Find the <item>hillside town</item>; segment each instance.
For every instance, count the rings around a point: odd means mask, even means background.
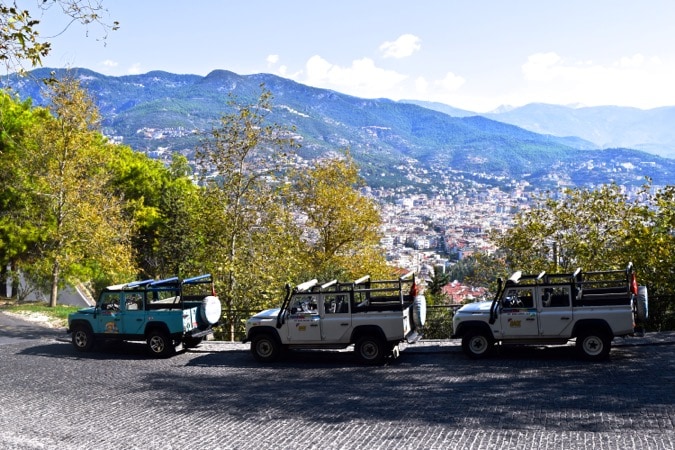
[[[414,271],[428,281],[437,270],[446,271],[455,263],[477,252],[491,255],[497,248],[490,240],[490,234],[505,232],[512,226],[515,214],[527,211],[536,199],[545,194],[542,190],[531,186],[526,181],[514,182],[510,191],[488,186],[479,186],[464,191],[459,190],[453,194],[440,194],[432,196],[425,194],[398,194],[390,190],[365,189],[366,193],[379,201],[383,223],[381,245],[385,249],[388,262],[394,266]],[[458,304],[487,296],[487,290],[481,286],[466,286],[454,279],[442,290],[450,304]],[[637,195],[637,188],[628,187],[625,192],[630,196]]]

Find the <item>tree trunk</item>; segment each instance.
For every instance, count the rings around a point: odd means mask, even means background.
[[[11,264],[11,298],[16,300],[18,297],[20,286],[20,279],[18,266],[15,260]]]
[[[54,307],[57,305],[58,293],[59,270],[59,266],[58,262],[55,262],[52,272],[51,285],[51,290],[49,306]]]
[[[229,332],[230,336],[230,341],[233,342],[235,341],[235,322],[233,314],[230,314],[229,328],[230,328]]]
[[[9,266],[3,264],[1,268],[0,269],[0,282],[2,283],[2,287],[0,290],[2,296],[5,297],[9,298],[11,296],[10,293],[8,283]]]

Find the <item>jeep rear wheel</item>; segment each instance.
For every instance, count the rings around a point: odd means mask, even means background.
[[[590,331],[584,331],[577,336],[576,341],[576,348],[582,358],[587,360],[594,361],[602,360],[608,357],[611,349],[611,340],[607,334],[603,332]]]
[[[189,336],[184,339],[184,342],[185,348],[194,348],[200,345],[204,338],[202,337],[195,337]]]
[[[148,333],[146,340],[148,349],[151,355],[159,357],[167,357],[171,355],[176,351],[172,340],[166,332],[159,330],[153,330]]]
[[[255,359],[260,362],[272,362],[278,360],[281,355],[281,345],[278,340],[269,334],[265,333],[266,334],[259,334],[254,337],[251,342],[251,351]]]
[[[366,335],[357,339],[355,346],[355,351],[358,358],[362,363],[374,365],[375,364],[380,364],[384,361],[385,355],[385,349],[388,348],[380,337],[370,335]]]
[[[72,335],[72,343],[76,350],[82,352],[86,352],[90,351],[93,347],[94,343],[94,338],[93,334],[91,330],[88,326],[83,325],[79,325],[73,328]]]
[[[462,337],[462,349],[467,356],[472,359],[478,359],[486,357],[492,349],[493,344],[493,340],[485,331],[477,330],[470,330]]]

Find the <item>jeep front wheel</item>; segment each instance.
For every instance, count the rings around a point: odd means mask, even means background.
[[[380,364],[384,361],[385,355],[385,348],[389,348],[385,344],[382,339],[376,336],[367,335],[358,338],[355,344],[355,351],[358,358],[362,363],[373,365],[376,364]]]
[[[86,352],[90,351],[93,347],[94,343],[94,337],[92,332],[90,328],[84,325],[79,325],[74,328],[72,332],[72,343],[76,350],[82,352]]]
[[[472,359],[478,359],[486,357],[491,351],[493,344],[493,340],[485,331],[475,330],[470,330],[462,337],[462,349],[467,356]]]
[[[260,362],[272,362],[278,360],[281,354],[281,345],[272,335],[264,333],[266,334],[259,334],[254,337],[251,342],[251,351],[255,359]]]
[[[151,355],[159,357],[167,357],[171,355],[176,351],[172,340],[166,332],[159,330],[153,330],[148,333],[146,340],[148,349]]]
[[[582,358],[587,360],[594,361],[602,360],[608,357],[611,349],[611,340],[606,333],[593,331],[584,331],[577,336],[576,341],[576,348]]]

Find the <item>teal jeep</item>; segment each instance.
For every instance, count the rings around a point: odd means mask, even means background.
[[[114,340],[145,341],[151,355],[163,357],[170,356],[180,349],[198,346],[204,337],[213,332],[213,327],[219,322],[221,315],[221,304],[213,289],[213,280],[210,274],[185,279],[175,277],[162,280],[144,280],[106,287],[100,294],[96,306],[83,309],[69,315],[67,332],[72,335],[72,343],[77,350],[83,352],[90,351],[96,342]],[[204,293],[205,289],[204,285],[208,285],[208,293]]]

